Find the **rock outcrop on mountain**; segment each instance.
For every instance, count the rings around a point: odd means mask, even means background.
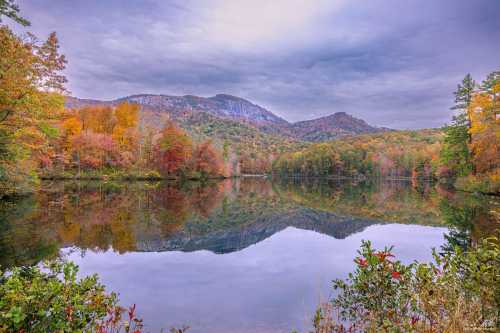
[[[66,104],[67,108],[78,108],[90,105],[115,105],[124,101],[141,105],[142,117],[146,123],[157,126],[163,123],[163,118],[170,118],[182,124],[188,118],[195,118],[202,112],[223,121],[237,122],[267,134],[279,136],[289,139],[313,142],[331,140],[339,137],[378,132],[388,130],[371,126],[364,121],[342,112],[335,113],[321,118],[293,123],[288,122],[262,107],[242,98],[225,94],[219,94],[212,97],[202,97],[190,95],[180,96],[141,94],[124,97],[110,101],[104,101],[85,99],[80,99],[72,97],[67,98]]]

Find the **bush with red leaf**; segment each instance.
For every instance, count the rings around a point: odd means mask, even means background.
[[[356,265],[355,271],[349,275],[347,280],[334,280],[334,288],[340,292],[329,304],[322,305],[316,313],[314,321],[314,333],[373,332],[440,332],[497,331],[500,327],[500,298],[500,249],[498,238],[494,237],[483,240],[465,252],[457,247],[453,251],[441,254],[433,251],[434,263],[413,263],[406,265],[395,259],[391,248],[386,248],[382,251],[373,250],[370,242],[363,242],[358,256],[354,261]]]

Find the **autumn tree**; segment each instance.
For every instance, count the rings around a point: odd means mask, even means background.
[[[107,134],[112,135],[114,129],[117,123],[113,108],[110,106],[96,105],[98,106],[88,106],[84,107],[79,110],[79,116],[82,122],[83,129],[86,133],[90,131],[96,133]]]
[[[62,128],[64,129],[65,133],[68,137],[72,137],[81,133],[82,131],[82,123],[78,117],[74,116],[70,116],[62,122]]]
[[[126,101],[119,104],[115,109],[114,115],[116,120],[116,123],[113,129],[113,137],[122,148],[122,149],[130,151],[134,149],[138,142],[138,136],[137,129],[139,116],[139,106],[136,104],[131,104]]]
[[[53,163],[54,168],[52,170],[48,170],[48,174],[45,176],[51,176],[65,172],[67,166],[70,166],[72,161],[73,145],[73,138],[81,134],[82,130],[82,124],[75,110],[66,110],[61,117],[58,127],[60,132],[58,137],[52,144],[54,150]]]
[[[154,139],[156,132],[153,128],[147,127],[141,130],[141,142],[139,146],[139,168],[143,169],[145,168],[149,169],[154,168]]]
[[[489,74],[485,80],[477,87],[468,75],[456,93],[457,108],[461,112],[454,118],[453,123],[445,128],[445,137],[441,157],[443,176],[459,176],[455,183],[458,188],[470,191],[476,191],[492,193],[500,190],[500,121],[499,117],[500,111],[500,71],[496,71]]]
[[[155,162],[159,170],[165,175],[171,175],[182,169],[190,158],[192,153],[192,141],[185,131],[176,126],[173,121],[168,121],[162,131],[159,139],[154,148]]]
[[[59,141],[59,158],[79,168],[83,166],[87,168],[116,167],[128,169],[134,165],[137,165],[137,161],[141,158],[139,148],[141,141],[138,125],[139,115],[139,105],[122,102],[115,107],[108,105],[91,105],[75,110],[67,110],[59,125],[63,133]],[[97,155],[104,156],[112,156],[111,159],[96,158]],[[103,144],[96,142],[98,138],[104,139]],[[151,144],[151,136],[145,139]]]
[[[132,104],[126,101],[117,105],[115,110],[115,114],[117,121],[117,126],[124,128],[136,127],[138,122],[139,117],[139,105],[135,104]]]
[[[37,64],[40,75],[38,78],[38,86],[46,91],[55,92],[66,92],[65,85],[67,81],[66,77],[59,72],[64,69],[67,62],[65,56],[60,54],[59,51],[60,45],[56,33],[52,32],[44,43],[33,43],[34,47],[35,53],[40,60]],[[34,39],[36,42],[36,38],[31,35]]]
[[[105,167],[113,167],[120,166],[122,162],[120,158],[120,155],[115,143],[109,134],[97,133],[89,132],[91,133],[82,133],[73,137],[72,140],[72,152],[75,162],[79,168],[90,169],[95,169]]]
[[[32,34],[25,38],[17,37],[7,26],[0,26],[0,137],[2,141],[3,151],[0,162],[0,193],[15,191],[29,190],[31,180],[35,178],[35,169],[38,165],[41,158],[46,158],[50,148],[48,142],[58,134],[54,123],[59,116],[63,109],[64,99],[61,94],[65,92],[64,87],[65,77],[59,73],[64,69],[66,62],[65,58],[58,53],[58,41],[55,34],[51,34],[46,42],[39,42]]]
[[[193,152],[192,159],[192,166],[193,170],[201,174],[203,178],[211,176],[219,176],[222,174],[223,170],[222,160],[215,148],[213,146],[211,141],[208,140],[196,146]]]
[[[490,75],[482,86],[487,88],[483,89],[474,96],[468,110],[468,114],[471,121],[471,127],[469,131],[472,139],[470,146],[472,156],[472,160],[478,173],[498,172],[500,165],[500,75]]]

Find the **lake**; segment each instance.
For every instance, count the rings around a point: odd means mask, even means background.
[[[272,181],[260,178],[245,178],[210,182],[162,183],[46,182],[37,195],[0,203],[0,265],[5,268],[38,263],[42,259],[63,256],[79,264],[82,275],[98,273],[108,289],[118,292],[123,305],[137,304],[139,315],[143,317],[148,331],[154,332],[176,326],[189,325],[191,333],[260,332],[290,332],[294,329],[303,332],[309,328],[316,306],[332,296],[331,281],[336,278],[345,278],[354,267],[353,260],[362,240],[371,240],[376,248],[394,245],[397,257],[406,263],[415,260],[431,260],[431,248],[443,251],[455,245],[464,246],[492,232],[499,222],[492,217],[500,212],[498,198],[456,193],[440,186],[399,181],[377,182],[294,181],[290,180]]]

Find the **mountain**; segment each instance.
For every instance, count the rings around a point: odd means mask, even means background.
[[[158,111],[167,112],[174,120],[196,112],[205,112],[222,119],[228,119],[249,124],[267,133],[291,136],[288,131],[289,123],[285,120],[275,115],[271,112],[242,98],[237,97],[225,94],[219,94],[208,98],[190,95],[180,96],[140,94],[125,97],[110,101],[102,101],[85,99],[69,98],[65,105],[70,108],[78,108],[87,105],[108,104],[115,105],[121,102],[126,101],[138,104],[152,111]]]
[[[246,225],[234,225],[228,224],[224,229],[208,231],[202,234],[193,234],[184,230],[179,230],[167,238],[156,235],[150,235],[137,239],[136,251],[145,252],[180,251],[189,252],[207,250],[217,254],[229,253],[241,250],[258,243],[290,227],[313,231],[339,239],[343,239],[355,233],[363,231],[367,227],[371,225],[384,222],[371,219],[362,219],[304,208],[298,208],[288,212],[281,212],[281,214],[263,214]]]
[[[369,125],[363,120],[354,117],[343,112],[338,112],[331,115],[311,120],[297,122],[291,125],[292,131],[296,137],[300,138],[305,141],[314,141],[312,142],[328,141],[340,137],[384,131],[386,129],[374,127]]]
[[[232,124],[239,123],[251,131],[256,130],[267,135],[278,136],[288,140],[316,142],[334,139],[338,137],[385,131],[386,129],[371,126],[364,121],[342,112],[335,113],[328,116],[312,120],[290,123],[262,107],[242,98],[225,94],[219,94],[212,97],[202,97],[190,95],[180,96],[142,94],[125,97],[110,101],[101,101],[68,97],[65,105],[69,108],[78,108],[88,105],[96,105],[100,104],[115,105],[124,101],[141,105],[142,117],[146,123],[156,126],[164,123],[164,118],[168,117],[182,124],[192,121],[204,113],[203,118],[208,117],[212,120]]]

